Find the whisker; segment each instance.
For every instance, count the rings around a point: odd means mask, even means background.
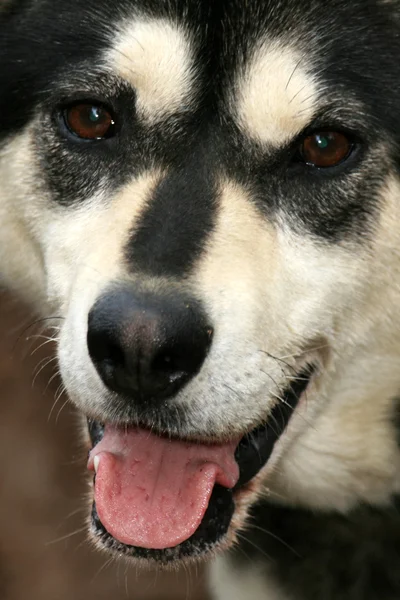
[[[68,539],[72,538],[72,537],[84,532],[87,531],[87,527],[83,526],[70,533],[69,533],[58,538],[45,543],[46,546],[48,546],[59,543]]]
[[[299,353],[279,357],[283,360],[294,358],[300,358],[306,354],[310,352],[310,348]],[[315,347],[311,347],[312,351],[316,351],[328,348],[330,344],[326,344],[319,346]]]
[[[304,381],[308,381],[308,379],[307,377],[303,377],[299,376],[295,377],[288,376],[284,376],[284,379],[289,381],[292,382]]]
[[[40,359],[36,366],[34,368],[32,372],[32,376],[36,377],[38,373],[38,369],[40,373],[41,368],[45,368],[52,362],[58,358],[56,356],[52,357],[45,356],[44,358]]]
[[[234,394],[241,400],[243,400],[243,396],[233,388],[232,387],[225,383],[223,383],[224,387],[230,391]]]
[[[303,91],[307,86],[308,85],[305,85],[297,91],[293,96],[289,102],[290,105]],[[312,94],[309,98],[311,99],[313,96]],[[301,103],[302,104],[304,103],[304,99]],[[297,116],[296,114],[294,118]]]
[[[41,334],[33,334],[33,335],[26,337],[26,341],[28,341],[32,339],[43,339],[49,341],[54,341],[57,339],[55,338]]]
[[[268,425],[276,436],[278,437],[276,438],[280,438],[282,431],[278,431],[280,430],[280,426],[276,419],[276,417],[272,414],[271,413],[268,417]],[[271,425],[271,421],[273,422],[276,428],[276,429]],[[281,408],[279,404],[280,410]]]
[[[57,389],[55,393],[55,399],[52,407],[49,414],[48,419],[49,423],[54,410],[63,394],[65,390],[65,386],[62,382]]]
[[[287,402],[281,392],[279,387],[277,383],[272,376],[268,373],[262,370],[262,372],[270,378],[273,382],[277,389],[278,393],[270,392],[272,396],[278,400],[282,404],[286,405],[292,412],[293,407]],[[292,382],[296,380],[297,381],[306,381],[309,379],[300,377],[296,378],[286,378]],[[311,423],[300,413],[298,413],[306,424],[311,427],[313,427],[312,423]],[[278,435],[276,431],[273,432]],[[268,418],[272,417],[270,415]],[[299,398],[296,399],[299,400]],[[282,420],[285,421],[285,419]]]
[[[191,573],[186,564],[183,564],[184,568],[186,583],[186,593],[185,600],[190,600],[191,591],[192,587]]]
[[[26,333],[27,331],[36,325],[38,325],[44,323],[48,323],[49,321],[56,320],[65,320],[65,318],[60,316],[50,316],[52,317],[41,318],[36,320],[32,322],[22,330],[18,337],[12,350],[13,354],[15,351],[17,346],[21,339]]]
[[[237,549],[245,558],[249,563],[253,563],[253,559],[248,555],[242,547],[240,543],[236,543],[234,546],[236,552]]]
[[[279,542],[294,554],[298,557],[301,558],[300,554],[291,546],[281,538],[272,532],[259,526],[255,525],[252,523],[248,526],[253,529],[257,530],[265,534]]]
[[[315,430],[315,426],[303,415],[299,412],[295,413],[298,414],[307,425]],[[284,398],[275,396],[280,402],[281,403],[288,407],[291,410],[293,410],[293,408]],[[306,396],[305,395],[305,400],[307,400]]]
[[[85,514],[85,516],[87,511],[86,507],[80,507],[71,512],[63,518],[62,522],[57,526],[57,530],[58,529],[63,526],[65,522],[74,516],[78,514]]]
[[[44,364],[39,368],[34,376],[32,383],[32,389],[33,389],[38,378],[41,372],[53,362],[58,359],[56,358],[58,357],[51,357],[53,358],[45,359],[45,360]],[[46,388],[44,392],[43,392],[44,394],[47,389],[47,385]],[[58,369],[57,372],[56,374],[58,374]]]
[[[55,373],[50,377],[46,386],[43,393],[44,394],[46,393],[49,387],[55,378],[56,379],[60,374],[60,372],[58,368]],[[57,358],[56,356],[55,358]]]
[[[30,355],[31,357],[35,355],[40,349],[50,343],[56,343],[58,339],[54,338],[47,338],[46,341],[45,341],[38,346],[34,348]],[[43,338],[44,338],[44,336],[40,336]]]
[[[129,598],[130,594],[129,595],[129,590],[128,573],[128,567],[126,564],[125,573],[125,589],[126,597]],[[136,578],[137,576],[137,570],[136,572]]]
[[[53,330],[57,332],[58,333],[60,332],[61,328],[60,326],[56,325],[52,326],[46,326],[46,329],[51,330]]]
[[[259,497],[269,501],[270,501],[272,496],[284,502],[287,500],[285,496],[274,491],[272,493],[270,489],[261,489],[259,493]],[[278,468],[275,470],[279,472]]]
[[[101,567],[100,567],[91,580],[91,584],[93,584],[99,575],[115,561],[115,557],[110,557],[112,558],[107,559]]]
[[[237,536],[245,542],[249,544],[255,548],[261,554],[273,563],[275,562],[270,555],[269,555],[261,548],[255,543],[251,540],[249,539],[241,533],[237,532]]]
[[[55,420],[56,424],[57,424],[62,411],[69,402],[69,401],[68,397],[62,406],[61,406],[60,410],[59,410]],[[64,392],[66,390],[63,390],[63,394]]]
[[[292,80],[294,75],[301,63],[303,59],[303,56],[297,63],[294,68],[287,82],[285,89],[286,92]],[[290,105],[293,100],[294,100],[294,96],[289,102]]]
[[[295,367],[291,365],[286,361],[283,359],[286,357],[277,357],[273,355],[267,351],[260,349],[259,351],[264,354],[265,354],[270,358],[276,361],[285,365],[288,369],[294,371],[295,373]]]

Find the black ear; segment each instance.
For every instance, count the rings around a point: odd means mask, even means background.
[[[2,24],[7,18],[10,14],[14,13],[16,9],[16,5],[18,5],[21,3],[17,0],[0,0],[0,24]]]
[[[24,8],[27,6],[33,5],[37,0],[0,0],[0,27],[7,21],[7,19],[19,13],[23,12]]]
[[[0,14],[3,14],[8,11],[11,10],[11,6],[16,3],[12,0],[0,0]]]

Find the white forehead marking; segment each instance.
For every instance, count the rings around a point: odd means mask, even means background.
[[[307,61],[305,57],[289,46],[288,47],[276,42],[263,45],[255,51],[249,62],[240,70],[236,82],[232,108],[237,117],[240,126],[247,134],[261,142],[276,146],[280,146],[302,131],[312,117],[315,109],[317,98],[317,86],[315,78],[307,68]]]
[[[180,26],[165,19],[151,20],[136,19],[123,24],[112,48],[107,54],[107,61],[112,71],[130,83],[136,91],[137,97],[137,109],[142,118],[154,120],[183,109],[186,103],[190,102],[194,92],[195,79],[193,47],[188,33]]]

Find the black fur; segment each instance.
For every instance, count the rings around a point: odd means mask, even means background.
[[[217,197],[213,182],[212,171],[209,165],[211,158],[205,158],[206,152],[201,153],[197,151],[170,174],[164,178],[157,188],[146,210],[132,232],[131,238],[126,250],[126,259],[134,270],[162,277],[169,276],[181,277],[189,271],[202,251],[209,236],[213,229],[217,207]]]
[[[167,172],[132,231],[124,254],[132,272],[186,279],[198,260],[217,221],[220,206],[216,180],[225,175],[245,186],[262,219],[284,218],[290,227],[331,244],[350,238],[364,243],[379,211],[379,191],[389,172],[400,171],[400,3],[376,0],[194,0],[11,0],[0,12],[0,151],[36,117],[34,145],[42,180],[34,183],[50,191],[51,201],[70,212],[97,192],[106,192],[109,203],[124,184],[154,167]],[[253,507],[253,517],[257,525],[243,534],[241,547],[231,558],[238,570],[246,555],[251,563],[272,556],[268,568],[289,596],[299,600],[396,600],[400,598],[399,502],[396,498],[390,507],[360,507],[347,515],[314,513],[264,504]],[[353,141],[355,152],[344,164],[329,170],[310,169],[296,159],[301,136],[278,150],[261,146],[237,128],[225,99],[237,70],[262,36],[301,48],[321,85],[321,106],[304,131],[343,129]],[[103,68],[100,58],[112,42],[117,22],[137,12],[156,17],[171,17],[191,30],[198,73],[198,92],[193,103],[153,126],[142,123],[135,112],[136,91]],[[79,99],[106,103],[117,117],[117,137],[91,143],[78,140],[66,129],[62,116],[64,106]],[[94,523],[105,544],[113,545],[100,528]],[[216,536],[222,536],[228,524],[222,522]],[[158,423],[164,416],[150,414]],[[184,554],[194,551],[190,543]]]
[[[165,181],[157,191],[127,256],[149,271],[184,275],[199,255],[215,220],[216,203],[211,190],[214,176],[225,172],[249,187],[262,213],[273,220],[278,211],[284,213],[292,226],[333,242],[349,236],[364,238],[376,206],[375,194],[390,167],[399,166],[400,120],[398,108],[400,43],[397,5],[370,0],[332,2],[283,0],[243,3],[184,0],[180,2],[118,0],[117,6],[104,1],[16,0],[0,15],[0,141],[21,130],[38,110],[41,118],[36,135],[38,155],[46,182],[57,202],[67,205],[83,201],[106,185],[111,196],[127,181],[153,165],[173,168],[169,184]],[[248,55],[259,36],[275,38],[306,48],[328,105],[309,127],[337,127],[347,129],[359,148],[353,158],[339,168],[321,172],[291,162],[296,143],[278,153],[252,143],[233,126],[223,96],[240,61]],[[117,21],[136,10],[155,16],[174,16],[193,32],[199,75],[199,94],[193,106],[185,107],[167,122],[148,129],[135,115],[135,91],[103,71],[99,56],[109,44]],[[76,141],[60,124],[60,107],[82,96],[111,104],[122,127],[116,138],[90,144]],[[388,161],[381,161],[381,144],[388,144],[392,150]],[[167,244],[160,241],[154,258],[151,249],[157,236],[169,238]],[[213,157],[212,169],[205,165],[204,156]],[[189,174],[187,158],[192,166]]]
[[[400,596],[400,511],[400,500],[396,497],[389,507],[360,506],[347,515],[330,513],[326,514],[280,507],[265,503],[260,503],[252,509],[249,528],[240,534],[240,548],[232,553],[231,559],[236,570],[265,562],[268,578],[272,576],[289,597],[298,600],[398,600]]]

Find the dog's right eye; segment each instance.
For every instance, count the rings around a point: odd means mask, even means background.
[[[353,143],[345,134],[335,131],[318,131],[305,137],[299,150],[300,158],[309,166],[320,168],[328,168],[336,166],[345,161],[350,155],[354,147]]]
[[[84,140],[99,140],[108,138],[115,135],[115,121],[111,112],[104,106],[88,103],[79,103],[66,108],[63,115],[65,124],[71,133]]]

